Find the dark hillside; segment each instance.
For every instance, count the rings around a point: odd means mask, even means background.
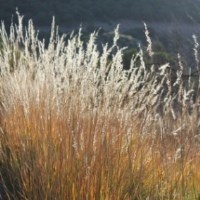
[[[117,24],[120,24],[120,33],[123,33],[123,37],[120,38],[119,43],[120,46],[128,46],[134,52],[140,42],[144,47],[146,43],[143,24],[144,20],[148,25],[150,35],[155,47],[161,45],[163,51],[158,53],[168,52],[174,56],[178,55],[177,52],[181,53],[186,59],[189,64],[193,60],[194,60],[191,52],[193,47],[192,34],[196,34],[199,38],[200,9],[200,0],[6,0],[0,1],[0,20],[5,21],[6,28],[9,30],[12,16],[16,17],[15,13],[17,8],[24,17],[25,25],[29,19],[33,19],[35,25],[40,32],[40,37],[48,39],[53,14],[56,18],[56,24],[59,25],[59,29],[60,33],[67,33],[79,29],[81,23],[84,33],[84,38],[87,42],[88,34],[100,27],[103,29],[99,38],[99,43],[112,41],[113,31]]]
[[[200,22],[200,0],[138,0],[81,0],[41,0],[8,0],[1,2],[0,10],[0,19],[10,23],[11,15],[15,12],[16,6],[22,14],[26,16],[26,19],[33,18],[35,23],[38,25],[45,25],[51,21],[51,16],[55,14],[58,24],[93,21],[97,20],[102,21],[108,21],[114,19],[121,19],[144,20],[148,22],[151,21],[171,22],[175,20],[188,23],[193,21]]]

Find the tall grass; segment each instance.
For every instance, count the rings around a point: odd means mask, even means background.
[[[140,48],[137,54],[133,56],[129,70],[123,70],[123,50],[116,45],[120,35],[117,27],[112,47],[104,44],[101,52],[95,42],[98,33],[91,33],[89,41],[85,44],[81,38],[81,29],[78,35],[71,34],[70,38],[66,40],[66,35],[59,36],[53,20],[50,40],[46,47],[44,40],[40,41],[31,20],[26,28],[22,25],[23,17],[18,14],[18,24],[11,24],[9,35],[6,31],[3,22],[0,29],[0,36],[2,40],[2,49],[0,55],[0,106],[0,138],[0,199],[26,199],[30,200],[57,199],[61,200],[66,199],[79,200],[92,199],[115,200],[128,199],[133,200],[148,199],[200,199],[200,173],[199,169],[200,163],[199,112],[199,84],[193,81],[191,77],[185,82],[183,78],[185,72],[179,55],[176,76],[173,76],[169,62],[162,66],[146,66],[143,57],[143,50]],[[147,46],[149,55],[153,61],[152,43]],[[195,48],[195,59],[198,60],[198,47],[196,43]],[[146,25],[147,42],[151,42]]]

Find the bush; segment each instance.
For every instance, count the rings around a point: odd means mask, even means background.
[[[170,65],[153,66],[149,69],[146,65],[145,58],[145,52],[141,49],[136,54],[127,70],[124,70],[123,59],[124,49],[117,46],[119,34],[116,28],[112,46],[105,44],[101,53],[98,49],[96,43],[97,33],[92,33],[86,45],[81,39],[81,32],[76,35],[72,35],[66,40],[65,36],[59,36],[53,23],[51,35],[48,45],[38,39],[31,21],[30,20],[26,35],[21,22],[22,18],[18,15],[19,25],[11,26],[11,33],[7,38],[5,29],[3,25],[0,32],[3,44],[3,51],[0,55],[1,78],[0,91],[0,127],[0,161],[0,194],[5,199],[28,199],[32,200],[55,199],[136,199],[198,199],[200,190],[199,160],[199,95],[196,100],[192,100],[193,90],[189,80],[188,87],[184,87],[183,80],[183,68],[180,58],[175,82],[171,83],[170,74]],[[128,58],[134,50],[126,50]],[[200,90],[198,86],[196,93]]]

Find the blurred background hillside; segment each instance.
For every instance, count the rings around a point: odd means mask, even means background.
[[[149,22],[152,21],[172,22],[175,20],[181,22],[200,22],[200,16],[199,12],[200,8],[200,0],[166,0],[168,1],[160,0],[93,0],[34,0],[8,0],[4,1],[1,0],[0,14],[0,18],[8,22],[10,21],[11,15],[15,12],[15,8],[18,7],[21,12],[28,18],[33,18],[35,23],[38,25],[46,25],[51,19],[52,15],[55,15],[58,23],[61,24],[80,22],[86,22],[91,21],[95,22],[96,20],[101,21],[105,21],[123,19],[130,19]]]
[[[162,62],[174,60],[172,59],[179,52],[186,58],[185,62],[190,64],[192,67],[192,52],[193,44],[192,35],[196,33],[197,39],[200,32],[199,26],[200,20],[200,0],[81,0],[9,0],[1,0],[0,13],[0,19],[4,21],[7,27],[10,27],[11,19],[15,20],[15,12],[17,7],[21,15],[24,15],[25,24],[31,18],[39,31],[40,31],[40,37],[48,38],[52,19],[52,15],[56,17],[56,23],[60,28],[60,33],[75,31],[79,29],[81,24],[83,28],[83,36],[86,41],[90,32],[101,28],[99,42],[108,42],[112,40],[114,28],[120,23],[120,27],[121,37],[119,43],[120,46],[127,46],[132,49],[127,52],[129,58],[131,54],[137,48],[138,44],[145,45],[146,39],[145,41],[143,21],[147,23],[154,45],[154,49],[161,57]]]

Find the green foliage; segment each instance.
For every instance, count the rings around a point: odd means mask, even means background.
[[[133,57],[137,52],[138,51],[134,48],[130,48],[126,50],[125,50],[123,54],[123,63],[124,69],[129,69],[131,61],[131,60]]]
[[[159,44],[155,45],[154,52],[154,54],[152,58],[149,58],[149,57],[145,51],[144,56],[144,60],[147,66],[149,66],[149,67],[154,64],[154,65],[159,66],[163,65],[167,63],[168,63],[172,66],[174,66],[176,61],[175,60],[174,56],[166,51],[162,45],[158,43]],[[124,69],[129,69],[131,61],[132,58],[137,55],[138,50],[135,48],[129,48],[123,52],[123,63]],[[141,64],[139,63],[138,63],[139,65]],[[137,63],[136,64],[137,66]]]
[[[175,61],[175,58],[174,60],[173,56],[166,52],[161,52],[163,51],[154,53],[154,59],[153,57],[154,63],[154,64],[159,65],[159,66],[164,64],[167,63],[171,63],[169,64],[174,65]]]

